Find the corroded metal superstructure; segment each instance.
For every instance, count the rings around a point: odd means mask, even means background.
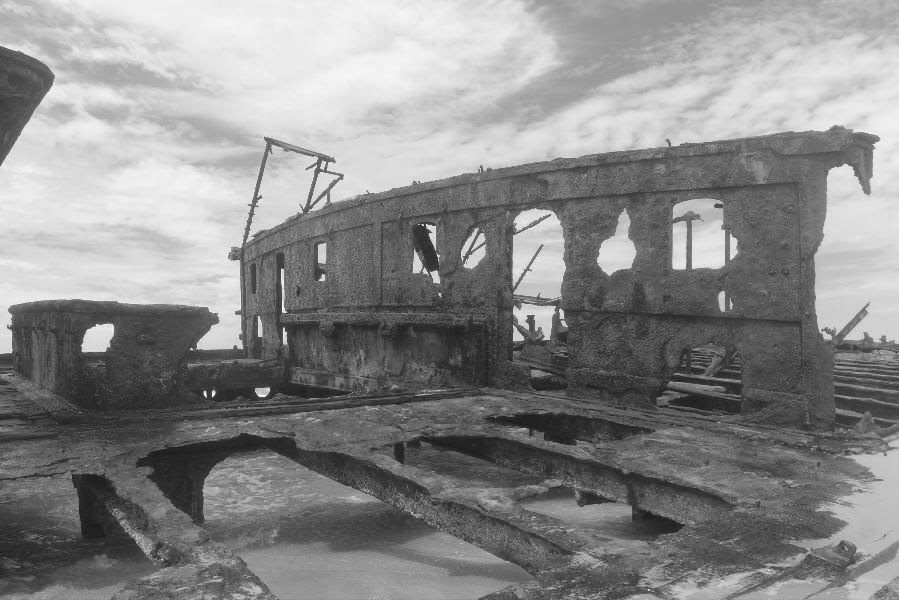
[[[295,217],[250,239],[243,251],[243,340],[261,357],[287,360],[291,382],[370,390],[396,385],[409,389],[467,385],[505,385],[521,383],[524,377],[512,361],[512,246],[515,215],[530,208],[549,209],[560,219],[565,239],[561,307],[568,323],[568,389],[628,404],[652,405],[687,350],[711,343],[736,349],[743,361],[742,412],[767,414],[773,421],[796,426],[831,427],[834,415],[830,352],[820,335],[815,312],[814,255],[823,237],[828,169],[851,164],[865,192],[869,193],[875,136],[837,127],[824,132],[792,132],[741,139],[594,155],[478,172],[362,196]],[[713,199],[721,205],[724,225],[739,245],[739,252],[722,268],[673,269],[672,226],[675,204],[697,198]],[[637,252],[631,267],[609,274],[597,264],[603,242],[611,237],[624,210],[630,218],[629,236]],[[414,232],[423,225],[436,228],[440,284],[425,273],[413,272]],[[477,228],[486,236],[486,257],[472,269],[460,264],[464,241]],[[723,310],[716,299],[724,291],[732,304]]]

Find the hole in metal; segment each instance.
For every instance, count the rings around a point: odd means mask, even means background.
[[[660,536],[678,531],[684,526],[672,520],[636,510],[628,504],[603,500],[596,498],[581,505],[578,498],[583,495],[568,487],[556,487],[542,494],[525,499],[518,503],[522,508],[570,523],[580,530],[591,532],[599,536],[623,540],[653,540]]]
[[[725,234],[722,230],[724,225],[722,208],[716,206],[717,201],[709,198],[699,198],[676,203],[672,210],[672,269],[687,270],[698,268],[720,268],[726,265]]]
[[[603,241],[599,249],[597,264],[603,272],[610,275],[617,271],[632,268],[636,253],[636,248],[629,236],[630,222],[629,212],[625,208],[619,215],[615,233],[612,237]]]
[[[570,445],[574,445],[577,440],[594,443],[625,439],[637,435],[652,433],[651,429],[630,425],[622,424],[607,420],[576,415],[559,413],[520,413],[512,416],[501,416],[491,417],[490,420],[502,424],[525,428],[543,433],[546,440]]]
[[[412,273],[427,273],[434,284],[440,284],[439,269],[440,265],[439,254],[437,250],[437,224],[430,222],[421,222],[414,226],[412,232],[413,247],[412,260]],[[433,231],[429,228],[433,227]]]
[[[87,330],[84,335],[82,343],[82,352],[106,352],[110,346],[111,340],[114,334],[114,325],[110,323],[96,325]]]

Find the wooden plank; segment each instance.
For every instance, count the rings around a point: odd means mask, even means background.
[[[0,376],[0,379],[4,380],[16,387],[20,395],[40,408],[50,416],[76,414],[82,412],[78,407],[61,397],[48,390],[41,388],[30,381],[22,377],[16,373],[10,373]]]
[[[899,392],[892,390],[839,382],[841,383],[835,383],[834,387],[835,395],[846,396],[860,398],[869,398],[890,404],[899,405]]]
[[[738,393],[743,383],[738,379],[693,374],[679,373],[675,373],[671,379],[681,382],[701,384],[716,386],[722,386],[732,393]]]
[[[870,412],[874,418],[878,418],[894,420],[899,420],[899,405],[882,402],[873,399],[852,397],[841,395],[835,395],[834,400],[837,408],[851,410],[859,413]]]

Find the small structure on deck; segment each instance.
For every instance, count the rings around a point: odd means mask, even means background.
[[[187,405],[198,401],[195,394],[185,387],[187,354],[218,320],[217,315],[202,307],[170,305],[141,305],[79,300],[47,300],[15,305],[8,309],[12,315],[14,369],[38,385],[76,403],[83,408],[100,409],[155,408]],[[81,348],[84,335],[89,328],[102,323],[112,323],[115,330],[101,368],[88,365]]]

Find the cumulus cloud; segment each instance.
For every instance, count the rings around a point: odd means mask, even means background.
[[[209,305],[223,320],[203,342],[208,348],[236,344],[237,268],[224,258],[229,246],[239,242],[265,134],[333,154],[347,177],[334,192],[340,197],[473,171],[481,164],[496,167],[551,158],[676,143],[844,125],[882,135],[875,159],[874,196],[863,199],[847,168],[831,175],[830,214],[819,259],[819,311],[822,325],[844,322],[865,300],[873,300],[868,327],[895,335],[899,315],[891,309],[898,242],[887,224],[897,219],[895,174],[899,171],[899,123],[889,115],[899,101],[899,86],[887,74],[899,71],[899,41],[889,27],[898,10],[887,3],[822,1],[802,4],[645,1],[639,3],[518,1],[342,2],[273,0],[264,4],[214,1],[137,3],[108,0],[57,0],[38,4],[9,0],[0,7],[0,33],[7,44],[42,59],[57,73],[56,83],[0,171],[10,229],[0,259],[8,276],[0,288],[7,303],[39,298],[78,297]],[[309,181],[302,160],[277,152],[270,161],[257,226],[269,227],[294,213]],[[550,285],[556,266],[538,261],[528,285]]]
[[[347,195],[381,184],[358,176],[381,171],[379,157],[390,153],[395,139],[418,138],[467,119],[481,107],[521,87],[557,64],[555,39],[543,32],[538,19],[515,1],[487,3],[325,2],[270,2],[264,10],[246,3],[172,2],[149,5],[113,2],[4,3],[0,10],[0,30],[11,45],[44,60],[56,73],[57,81],[0,174],[0,183],[13,199],[8,216],[15,225],[0,260],[16,276],[3,284],[3,298],[10,303],[38,297],[118,298],[124,301],[208,304],[221,313],[224,322],[205,342],[218,347],[236,342],[237,271],[224,257],[230,245],[239,241],[264,133],[340,155],[344,171],[355,173],[355,187],[344,186]],[[308,183],[302,164],[282,156],[272,159],[258,226],[270,226],[296,211],[297,199]]]
[[[568,98],[568,103],[527,122],[502,121],[485,126],[478,137],[458,136],[463,152],[474,155],[502,146],[504,164],[624,149],[661,146],[668,137],[676,144],[765,134],[786,130],[826,129],[835,123],[882,136],[875,153],[874,194],[864,197],[848,166],[830,172],[829,211],[824,242],[818,254],[818,312],[821,325],[841,325],[867,300],[872,300],[872,310],[864,325],[874,331],[890,332],[899,329],[894,299],[899,250],[893,223],[899,216],[899,207],[889,200],[899,195],[899,123],[892,116],[899,99],[899,84],[886,74],[899,70],[899,41],[890,25],[899,19],[899,8],[881,3],[843,3],[822,1],[798,6],[772,2],[719,6],[700,19],[660,30],[653,40],[634,48],[630,71]],[[869,260],[846,260],[850,256],[869,256]]]

